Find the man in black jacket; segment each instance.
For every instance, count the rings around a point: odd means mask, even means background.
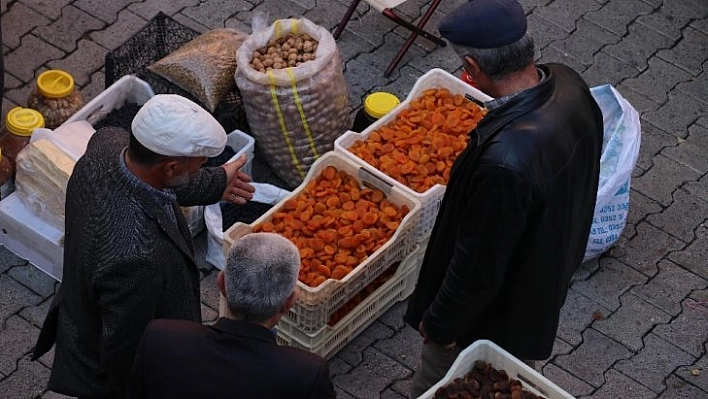
[[[565,299],[572,275],[581,262],[587,242],[597,190],[603,127],[602,115],[582,77],[567,67],[559,64],[535,65],[533,40],[526,34],[526,19],[522,7],[514,0],[473,0],[452,11],[441,23],[439,30],[463,59],[465,68],[480,89],[496,99],[487,103],[488,113],[471,134],[468,146],[455,161],[448,186],[431,235],[416,288],[410,300],[405,320],[424,337],[420,366],[414,377],[410,395],[415,398],[444,376],[461,349],[478,339],[489,339],[522,360],[543,360],[550,355],[557,329],[560,309]]]
[[[334,398],[335,394],[327,362],[320,357],[300,349],[277,345],[273,327],[295,302],[300,259],[298,248],[285,237],[272,233],[252,233],[237,240],[229,250],[225,270],[219,273],[217,283],[228,304],[227,314],[210,327],[195,322],[172,320],[155,320],[148,326],[138,349],[131,377],[132,383],[128,398],[264,398]]]
[[[177,95],[156,95],[143,106],[132,121],[132,134],[116,128],[99,129],[90,140],[85,153],[76,164],[67,186],[65,240],[62,282],[46,318],[33,355],[35,360],[57,343],[48,389],[66,395],[96,398],[122,398],[136,348],[147,324],[153,319],[159,318],[201,321],[199,277],[190,233],[183,215],[178,206],[204,205],[227,199],[243,204],[253,191],[249,177],[238,170],[245,163],[246,158],[216,168],[200,168],[206,159],[221,154],[227,139],[224,130],[212,116],[195,103]]]

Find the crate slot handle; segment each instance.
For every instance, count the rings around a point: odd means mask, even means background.
[[[536,384],[532,382],[527,378],[521,374],[517,373],[517,378],[529,386],[533,388],[541,394],[541,396],[547,397],[551,396],[544,390]]]
[[[371,188],[379,189],[387,195],[390,194],[393,187],[391,184],[383,180],[379,177],[375,175],[364,167],[359,167],[359,176],[361,179],[364,186]]]

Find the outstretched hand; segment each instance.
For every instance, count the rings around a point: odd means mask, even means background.
[[[248,200],[252,199],[255,188],[250,184],[251,180],[250,176],[239,170],[247,163],[248,159],[247,154],[244,154],[236,160],[222,165],[226,173],[227,178],[226,187],[221,198],[239,205],[245,205]]]

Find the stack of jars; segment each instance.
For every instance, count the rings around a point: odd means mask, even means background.
[[[0,163],[0,199],[4,198],[12,192],[14,187],[13,182],[15,167],[15,161],[18,154],[25,146],[29,144],[30,138],[34,129],[41,128],[45,126],[43,115],[36,110],[28,108],[16,107],[8,112],[5,122],[0,140],[0,152],[1,156]]]

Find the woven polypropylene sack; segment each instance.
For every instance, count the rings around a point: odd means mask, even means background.
[[[300,185],[316,158],[334,148],[334,140],[351,127],[351,116],[349,110],[347,85],[344,76],[341,55],[330,32],[306,19],[277,20],[267,29],[254,32],[241,46],[237,52],[237,67],[235,79],[242,95],[251,132],[270,167],[291,189]],[[250,64],[254,51],[264,47],[272,40],[276,40],[291,34],[308,34],[319,43],[313,60],[296,67],[274,70],[265,73],[255,70]]]

